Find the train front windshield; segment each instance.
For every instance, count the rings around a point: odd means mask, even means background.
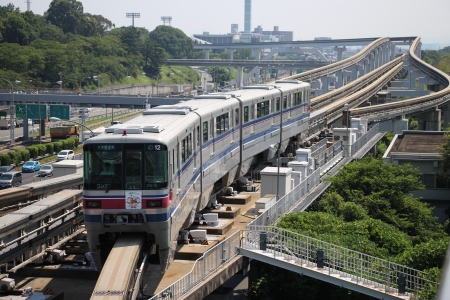
[[[150,190],[167,188],[168,184],[168,159],[167,146],[160,144],[87,144],[84,149],[84,188],[90,190]]]

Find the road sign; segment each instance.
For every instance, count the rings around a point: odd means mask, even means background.
[[[47,106],[42,104],[20,104],[16,105],[16,118],[23,119],[28,119],[39,120],[46,119],[47,117]]]
[[[70,106],[68,105],[50,105],[50,116],[48,117],[54,117],[58,118],[62,120],[70,120]]]

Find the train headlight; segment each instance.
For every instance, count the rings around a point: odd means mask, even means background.
[[[162,207],[162,202],[164,202],[160,199],[158,200],[147,200],[147,208],[158,208]]]
[[[85,203],[85,207],[88,208],[96,209],[101,208],[101,201],[99,200],[86,200]]]

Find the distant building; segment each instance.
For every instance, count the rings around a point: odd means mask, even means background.
[[[233,35],[231,34],[209,34],[209,32],[205,32],[202,34],[194,34],[194,37],[212,44],[229,44],[233,43]]]
[[[279,30],[279,26],[274,26],[274,30],[272,31],[262,31],[262,33],[263,35],[272,36],[277,38],[279,42],[293,41],[293,31],[281,31]]]
[[[271,42],[284,42],[293,40],[293,31],[280,31],[278,26],[274,26],[274,31],[264,31],[261,26],[257,26],[252,33],[238,32],[238,24],[231,24],[231,33],[225,34],[210,34],[209,32],[205,32],[202,34],[195,34],[194,37],[205,41],[214,44],[246,43]]]
[[[231,24],[231,34],[238,34],[239,30],[239,25],[237,24]]]
[[[422,182],[425,186],[425,190],[413,192],[415,196],[419,197],[432,204],[436,207],[434,212],[439,217],[441,221],[448,217],[445,211],[450,207],[450,182],[443,174],[443,159],[440,147],[446,143],[445,132],[439,131],[404,131],[399,135],[395,135],[387,150],[383,156],[383,160],[396,165],[409,164],[418,169],[421,175]]]
[[[245,0],[245,4],[244,21],[244,32],[246,33],[250,33],[251,29],[251,15],[252,5],[251,0]]]

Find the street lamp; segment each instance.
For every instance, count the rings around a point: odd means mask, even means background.
[[[63,81],[60,80],[56,82],[60,87],[59,90],[60,88],[60,95],[62,92],[62,87]]]
[[[99,88],[100,82],[100,75],[95,75],[91,77],[96,81],[97,81],[97,93],[99,96],[100,92]]]
[[[15,135],[14,137],[15,131],[15,112],[14,93],[14,87],[11,81],[7,79],[3,78],[0,78],[0,80],[2,80],[6,82],[10,85],[10,92],[12,95],[12,99],[10,107],[10,122],[9,126],[10,132],[10,143],[11,147],[14,146],[15,140]],[[15,79],[15,84],[20,84],[21,82],[22,81],[16,80]]]
[[[64,122],[69,122],[80,126],[90,131],[91,132],[91,136],[94,136],[95,134],[90,128],[81,123],[70,120],[64,120]],[[50,116],[49,121],[54,122],[62,121],[63,120],[57,117],[51,117]],[[84,132],[82,129],[81,134],[81,138],[83,144],[84,141]]]

